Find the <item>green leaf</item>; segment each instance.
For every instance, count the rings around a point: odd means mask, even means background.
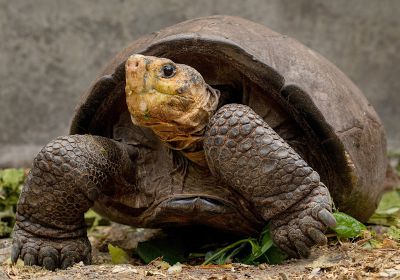
[[[0,176],[2,183],[2,184],[7,185],[13,187],[17,187],[24,182],[25,174],[24,169],[3,169],[5,170],[0,170]]]
[[[289,257],[278,248],[274,245],[265,253],[267,263],[272,264],[280,264]]]
[[[241,248],[243,244],[250,242],[251,238],[247,239],[243,239],[235,242],[221,249],[217,250],[213,253],[209,254],[207,254],[205,260],[202,265],[206,265],[210,263],[222,264],[226,263],[227,258],[228,260],[227,254],[228,254],[230,250],[235,250],[235,248],[239,247]]]
[[[229,254],[224,258],[221,257],[217,262],[217,264],[223,264],[228,263],[233,261],[234,257],[235,257],[246,247],[246,243],[243,243],[236,248]]]
[[[125,264],[129,262],[129,255],[122,249],[116,246],[111,245],[113,244],[108,244],[108,249],[109,253],[111,256],[111,260],[113,264]]]
[[[377,209],[373,215],[369,219],[368,223],[380,225],[391,226],[400,226],[400,194],[399,190],[395,190],[386,193],[383,195]]]
[[[145,263],[149,263],[153,260],[157,258],[162,257],[164,261],[165,261],[172,265],[178,262],[185,262],[185,255],[184,244],[181,239],[175,238],[162,238],[160,239],[155,239],[148,241],[144,242],[140,242],[137,247],[136,252],[139,256]]]
[[[368,221],[368,223],[377,225],[390,226],[395,226],[399,227],[400,225],[400,218],[395,216],[396,215],[389,215],[385,214],[385,215],[374,213],[370,218]]]
[[[238,256],[237,261],[242,263],[249,264],[257,264],[261,262],[267,262],[272,264],[276,264],[280,263],[288,257],[283,253],[274,245],[268,228],[266,228],[261,234],[259,239],[251,238],[243,239],[235,242],[225,247],[218,250],[211,254],[209,253],[207,254],[203,265],[211,263],[222,264],[232,260],[233,256]]]
[[[376,213],[383,214],[392,214],[400,209],[400,193],[398,190],[394,190],[389,192],[384,193],[380,201],[377,210],[376,208]]]
[[[1,221],[0,222],[0,238],[7,237],[11,234],[12,230],[12,227],[9,226],[8,223]]]
[[[240,261],[246,264],[255,264],[260,263],[258,259],[264,255],[273,245],[272,237],[271,236],[268,228],[266,228],[261,234],[259,244],[253,241],[250,241],[251,248],[252,250],[250,255],[243,259]]]
[[[262,232],[261,237],[261,252],[264,253],[268,250],[273,246],[273,243],[271,235],[269,229],[266,229]]]
[[[387,154],[389,158],[400,158],[400,150],[389,150]]]
[[[108,225],[110,224],[110,222],[97,213],[91,209],[89,209],[85,214],[84,216],[85,222],[88,228],[89,233],[90,232],[94,230],[97,226]]]
[[[377,240],[373,239],[371,239],[369,240],[361,246],[362,248],[367,249],[373,249],[380,248],[382,247],[382,243]]]
[[[23,169],[5,169],[0,171],[0,210],[5,210],[3,209],[11,208],[15,209],[19,196],[20,191],[25,178],[25,174]]]
[[[354,218],[344,213],[340,212],[335,212],[333,214],[336,220],[337,224],[335,228],[331,229],[336,233],[338,237],[349,238],[355,238],[359,236],[362,232],[362,231],[366,229],[366,226]]]
[[[387,233],[390,238],[397,241],[400,241],[400,228],[399,228],[392,226],[388,229],[388,232]]]
[[[0,171],[0,237],[7,237],[10,233],[15,221],[15,215],[16,207],[19,196],[25,177],[25,173],[24,169],[4,169]]]
[[[253,239],[252,241],[251,239],[247,241],[250,244],[251,248],[251,252],[247,257],[240,259],[240,262],[247,264],[255,264],[257,263],[256,259],[260,257],[263,253],[261,252],[261,248],[257,241]]]

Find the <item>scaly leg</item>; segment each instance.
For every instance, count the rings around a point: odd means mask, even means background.
[[[120,143],[103,137],[87,135],[71,135],[57,138],[45,146],[36,157],[31,170],[25,182],[17,207],[16,223],[13,234],[12,259],[14,263],[20,258],[28,265],[38,265],[53,270],[58,267],[65,268],[77,262],[82,261],[87,264],[91,262],[91,246],[87,238],[84,217],[84,213],[92,206],[94,201],[104,192],[112,192],[114,186],[118,184],[128,186],[134,181],[135,168],[132,160],[135,156],[135,151]]]
[[[267,221],[271,221],[270,226],[271,233],[276,244],[292,257],[308,256],[310,247],[315,244],[323,244],[327,242],[324,232],[328,226],[334,226],[336,222],[331,212],[331,200],[328,189],[320,180],[319,175],[270,127],[253,111],[248,106],[237,104],[228,104],[219,109],[210,122],[205,135],[204,147],[208,164],[213,174],[219,177],[247,199],[252,202],[257,212]]]

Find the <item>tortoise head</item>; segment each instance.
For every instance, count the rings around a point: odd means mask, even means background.
[[[219,92],[207,85],[199,72],[189,66],[175,63],[169,59],[135,54],[129,57],[125,64],[126,78],[126,98],[127,104],[133,123],[137,125],[151,128],[160,138],[164,142],[168,144],[171,148],[179,150],[192,150],[201,139],[205,128],[210,118],[216,111],[219,99]]]

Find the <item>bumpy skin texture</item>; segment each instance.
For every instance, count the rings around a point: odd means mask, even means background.
[[[111,186],[119,183],[128,187],[133,180],[134,168],[131,160],[134,156],[134,151],[129,151],[119,143],[106,138],[87,135],[72,135],[58,138],[46,145],[36,157],[21,194],[17,210],[16,222],[13,235],[12,261],[16,262],[19,257],[28,265],[39,265],[51,270],[58,267],[65,268],[77,262],[82,261],[88,265],[91,261],[91,246],[87,238],[84,214],[102,193],[112,192]]]
[[[248,106],[236,104],[230,104],[222,107],[211,119],[206,132],[204,146],[207,161],[213,174],[219,177],[247,199],[253,203],[256,212],[265,220],[270,222],[271,233],[276,244],[292,257],[308,256],[310,247],[315,244],[326,244],[326,238],[323,233],[327,226],[335,226],[335,220],[331,212],[331,199],[325,185],[320,181],[319,176],[291,147]]]

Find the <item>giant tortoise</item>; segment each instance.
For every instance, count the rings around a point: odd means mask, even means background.
[[[23,189],[18,205],[16,223],[13,235],[12,262],[20,257],[28,265],[40,265],[49,269],[64,268],[80,261],[91,263],[91,247],[86,234],[83,214],[91,207],[113,221],[138,227],[158,228],[188,225],[203,225],[238,234],[255,234],[268,223],[275,243],[291,257],[308,256],[311,245],[326,244],[325,229],[335,226],[332,206],[365,222],[375,209],[382,190],[386,167],[386,146],[384,130],[376,113],[361,92],[343,73],[321,56],[293,39],[274,32],[263,26],[237,17],[215,16],[190,20],[139,38],[118,54],[91,86],[78,107],[70,129],[70,135],[57,138],[45,146],[36,157]]]

